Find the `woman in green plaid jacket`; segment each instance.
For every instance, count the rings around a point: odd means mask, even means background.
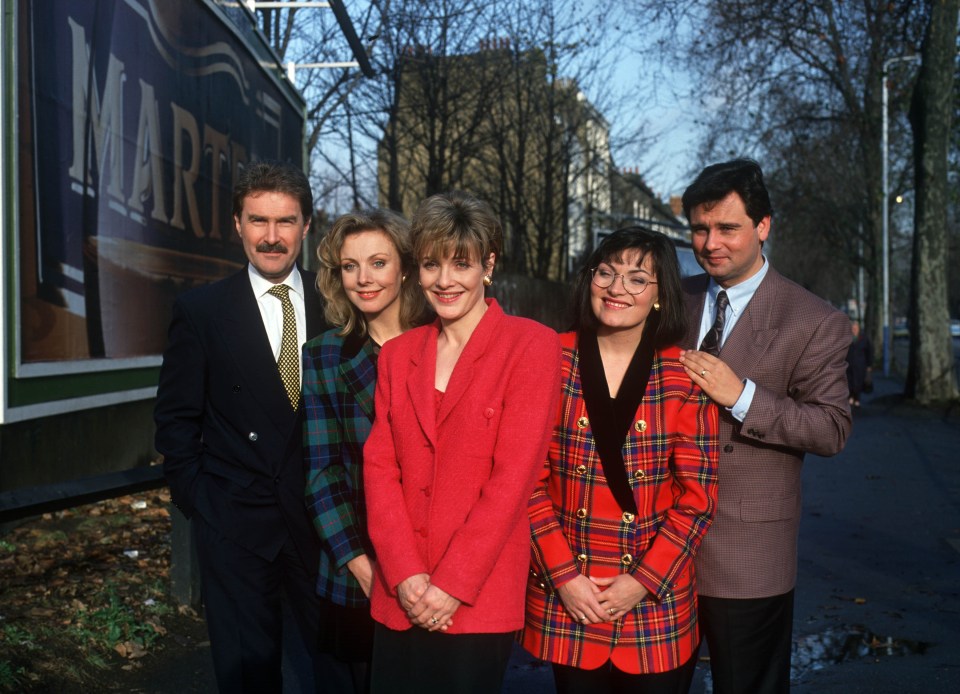
[[[375,561],[366,530],[366,513],[362,483],[362,451],[374,418],[374,394],[380,345],[423,321],[425,309],[424,295],[411,275],[417,271],[411,252],[408,222],[391,212],[376,210],[340,216],[320,243],[317,253],[321,264],[317,277],[317,288],[324,297],[327,322],[336,327],[307,342],[303,348],[303,392],[306,414],[304,436],[307,507],[322,544],[317,593],[328,606],[329,622],[321,631],[321,649],[351,664],[355,691],[366,691],[373,629],[368,603]]]

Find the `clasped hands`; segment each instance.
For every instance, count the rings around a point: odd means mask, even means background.
[[[420,573],[409,577],[397,585],[397,594],[401,606],[405,611],[411,623],[429,631],[447,631],[453,624],[453,615],[462,602],[430,582],[428,573]]]
[[[631,610],[648,595],[648,590],[629,574],[620,574],[616,576],[604,578],[588,577],[581,574],[560,586],[557,590],[566,609],[576,621],[585,624],[593,624],[615,621]]]

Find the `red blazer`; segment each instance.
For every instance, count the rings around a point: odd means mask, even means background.
[[[379,359],[374,425],[364,448],[364,475],[369,534],[378,560],[371,600],[372,617],[394,631],[412,627],[396,597],[395,587],[413,574],[428,573],[432,583],[462,601],[448,633],[490,633],[514,631],[522,627],[525,577],[529,566],[529,525],[525,507],[546,453],[559,394],[560,348],[557,333],[535,322],[505,315],[496,302],[488,299],[489,307],[459,357],[438,412],[435,394],[436,353],[439,323],[411,330],[385,344]]]
[[[575,333],[563,334],[562,398],[548,458],[529,504],[533,536],[533,564],[529,576],[523,646],[541,660],[592,670],[611,660],[620,670],[631,673],[656,673],[678,668],[691,657],[698,645],[693,557],[712,519],[717,497],[718,410],[689,378],[678,361],[679,349],[672,347],[656,353],[646,391],[621,451],[638,510],[636,518],[621,510],[608,487],[596,449],[582,391]],[[650,592],[634,610],[615,622],[588,625],[572,620],[555,590],[579,574],[606,578],[627,571]]]

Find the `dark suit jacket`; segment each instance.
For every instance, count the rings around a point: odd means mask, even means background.
[[[241,271],[221,281],[185,293],[175,301],[167,348],[162,365],[155,409],[156,448],[164,457],[164,470],[174,502],[188,518],[198,513],[215,530],[268,561],[276,557],[285,541],[292,537],[309,572],[317,571],[319,545],[306,514],[302,452],[302,410],[294,412],[285,393],[245,266]],[[314,289],[314,274],[301,271],[304,287],[308,338],[323,329],[321,302]]]
[[[759,598],[782,594],[794,588],[797,562],[797,540],[801,511],[801,466],[806,452],[829,457],[841,451],[851,427],[845,371],[850,332],[848,317],[771,268],[725,342],[719,356],[739,377],[751,379],[758,386],[747,415],[742,424],[720,407],[720,448],[718,509],[695,561],[700,595],[728,598]],[[689,327],[684,346],[695,348],[709,277],[704,274],[683,280]]]

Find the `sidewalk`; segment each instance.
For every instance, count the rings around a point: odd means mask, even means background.
[[[804,467],[804,497],[794,634],[795,645],[793,694],[926,694],[960,691],[960,407],[950,412],[929,411],[903,402],[899,383],[881,378],[854,416],[854,430],[842,454],[828,460],[808,455]],[[178,663],[141,692],[210,691],[213,685],[208,648],[202,648],[191,662]],[[554,692],[550,667],[533,661],[516,647],[503,690],[507,694],[546,694]],[[699,694],[709,691],[704,680],[709,666],[701,661],[691,692]],[[871,650],[861,644],[867,631],[890,646]]]
[[[878,378],[875,393],[864,398],[862,407],[854,413],[854,430],[843,452],[830,460],[808,456],[804,466],[804,517],[801,527],[800,558],[794,633],[800,656],[809,657],[813,649],[806,643],[833,628],[842,634],[848,627],[863,626],[882,641],[905,642],[899,647],[877,649],[867,657],[824,665],[822,670],[802,672],[792,691],[801,694],[826,692],[900,694],[960,691],[960,407],[947,411],[926,410],[903,402],[900,383]],[[889,650],[911,654],[885,655]]]

